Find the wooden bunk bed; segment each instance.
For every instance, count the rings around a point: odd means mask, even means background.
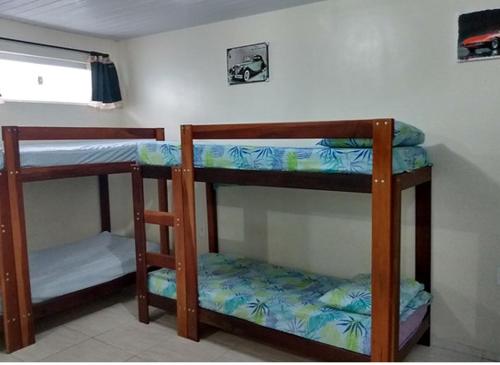
[[[425,290],[431,292],[431,167],[427,166],[408,172],[394,174],[392,167],[394,119],[366,120],[319,122],[221,125],[183,125],[181,129],[182,170],[178,167],[145,165],[135,167],[133,174],[134,208],[136,216],[137,274],[140,320],[148,323],[148,305],[165,309],[175,309],[177,313],[177,330],[179,335],[195,340],[199,339],[199,324],[203,323],[225,330],[254,337],[306,356],[329,361],[397,361],[403,359],[416,343],[430,345],[430,306],[417,328],[401,348],[399,342],[399,324],[401,197],[403,190],[415,187],[416,210],[415,263],[415,279],[425,285]],[[194,182],[206,182],[209,252],[218,252],[215,183],[299,188],[364,193],[372,194],[372,285],[371,354],[367,355],[336,347],[269,328],[241,319],[199,307],[198,289]],[[371,175],[334,173],[272,171],[254,171],[220,168],[194,167],[193,140],[219,139],[281,139],[320,138],[373,138],[373,167]],[[175,213],[168,214],[144,211],[142,178],[173,179]],[[175,231],[175,253],[169,256],[152,254],[146,251],[145,223],[173,226]],[[152,267],[175,269],[176,283],[176,300],[148,292],[147,270]]]
[[[135,157],[127,161],[112,162],[60,164],[48,166],[25,166],[21,163],[23,152],[19,141],[49,141],[55,145],[60,141],[86,140],[91,144],[90,140],[164,140],[164,130],[157,128],[97,128],[25,127],[7,126],[2,128],[4,148],[4,167],[0,172],[0,198],[1,250],[0,280],[2,285],[2,311],[3,328],[7,352],[12,352],[35,342],[34,319],[65,310],[97,298],[120,290],[125,286],[134,283],[135,273],[129,273],[116,279],[45,300],[39,303],[32,304],[25,217],[23,203],[23,184],[28,182],[55,179],[91,176],[98,176],[101,226],[102,232],[111,231],[111,220],[108,175],[131,172]],[[167,190],[166,179],[158,179],[159,209],[167,209]],[[168,236],[165,229],[161,227],[161,251],[168,247]]]

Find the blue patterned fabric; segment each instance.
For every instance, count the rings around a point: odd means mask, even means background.
[[[402,122],[396,121],[394,125],[393,146],[416,146],[425,142],[425,134],[419,129],[411,125]],[[339,148],[371,148],[373,145],[373,140],[366,138],[339,138],[337,139],[322,139],[318,144],[325,146]]]
[[[320,302],[319,298],[328,291],[349,281],[273,265],[263,262],[233,255],[207,254],[199,257],[198,261],[199,305],[204,308],[253,322],[263,326],[350,350],[366,354],[370,354],[371,316],[337,310]],[[174,299],[176,298],[176,278],[175,271],[167,269],[150,272],[148,278],[149,292]],[[403,322],[421,308],[429,303],[430,295],[422,290],[408,305],[400,316]]]
[[[324,146],[304,147],[285,147],[205,144],[194,144],[194,163],[195,167],[249,170],[298,171],[333,173],[344,173],[371,174],[373,153],[371,148],[333,148]],[[138,160],[140,164],[170,166],[179,165],[181,161],[179,144],[170,142],[147,142],[139,145],[138,150]],[[393,151],[393,173],[400,173],[409,171],[430,165],[426,152],[422,147],[395,147]]]
[[[372,306],[371,283],[371,274],[360,274],[347,283],[342,284],[336,288],[329,291],[322,296],[319,300],[323,303],[334,308],[345,311],[355,313],[371,315]],[[412,279],[402,279],[400,287],[400,313],[404,312],[407,306],[420,292],[424,290],[424,286],[420,283]]]

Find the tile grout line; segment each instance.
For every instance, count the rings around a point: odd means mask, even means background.
[[[91,337],[81,332],[65,326],[64,324],[60,325],[54,327],[56,328],[63,327],[68,330],[76,332],[82,335],[86,336],[87,337],[78,342],[70,345],[68,347],[64,348],[44,357],[39,360],[34,362],[39,362],[42,361],[47,358],[54,355],[71,348],[77,346],[90,339]],[[15,353],[10,355],[14,357],[14,358],[22,362],[32,362],[34,361],[29,360],[25,360],[19,357],[18,357]],[[35,342],[33,345],[37,344]]]

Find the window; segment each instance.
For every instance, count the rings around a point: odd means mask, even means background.
[[[27,56],[22,57],[9,55],[0,51],[0,93],[5,101],[51,102],[56,103],[90,103],[92,86],[90,70],[85,63],[65,60],[51,60],[37,57]]]

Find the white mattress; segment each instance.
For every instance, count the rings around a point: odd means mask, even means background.
[[[32,300],[34,304],[59,296],[106,282],[136,271],[135,254],[135,240],[111,234],[107,231],[93,237],[67,244],[29,253]],[[149,251],[158,251],[158,245],[149,243]]]
[[[21,167],[42,167],[80,164],[103,163],[118,162],[137,161],[137,148],[138,140],[86,140],[84,141],[66,141],[44,142],[20,142],[20,149]],[[4,151],[2,146],[1,150],[0,169],[4,169]]]

